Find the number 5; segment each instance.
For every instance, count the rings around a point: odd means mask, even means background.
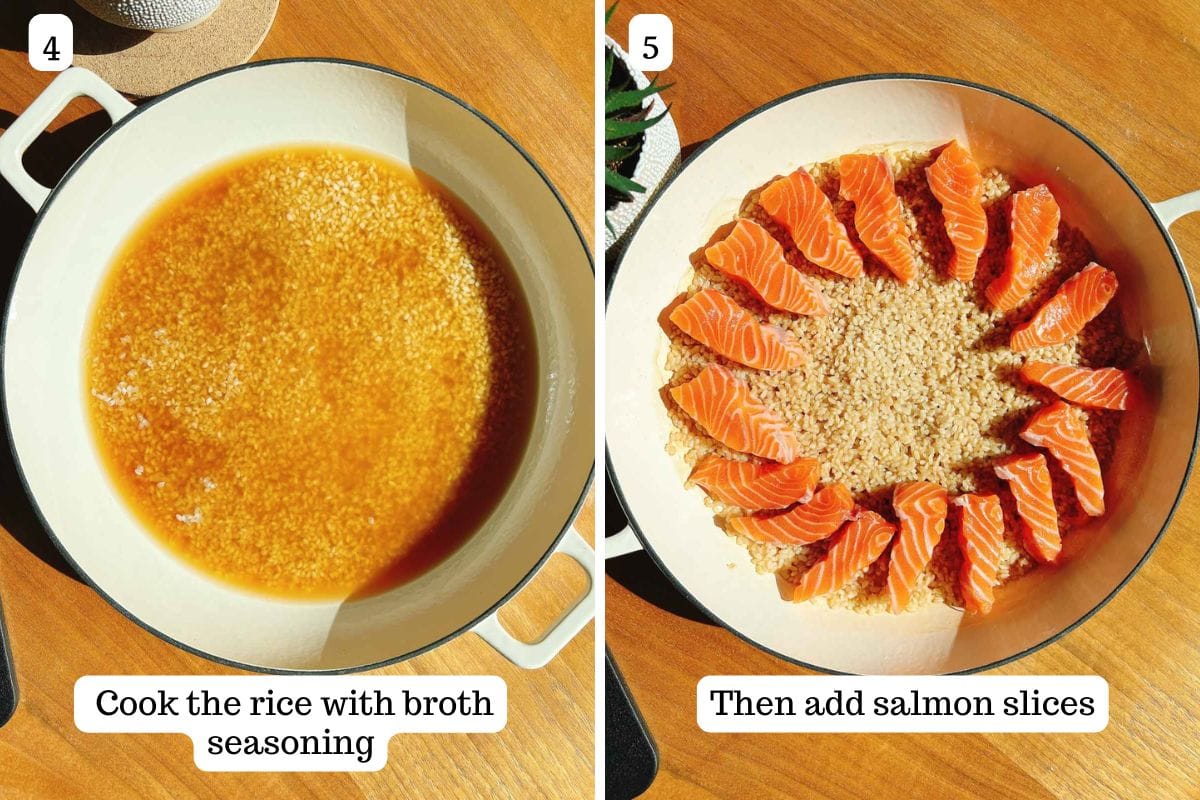
[[[630,47],[630,59],[635,68],[645,71],[659,71],[670,67],[673,55],[673,26],[670,18],[662,14],[637,14],[631,18],[628,30],[628,40]]]

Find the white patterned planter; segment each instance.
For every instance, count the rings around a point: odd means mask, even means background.
[[[664,180],[679,163],[680,145],[678,134],[671,116],[667,114],[664,118],[645,133],[645,141],[637,156],[638,160],[632,179],[646,188],[646,192],[634,195],[632,200],[618,204],[606,213],[605,246],[606,252],[623,241],[626,232],[640,215],[646,204]],[[627,68],[638,88],[649,86],[649,79],[630,64],[628,54],[611,38],[606,36],[606,43]],[[666,111],[666,105],[657,93],[650,98],[650,115],[657,115]]]
[[[176,31],[191,27],[205,20],[216,10],[221,0],[77,0],[78,4],[92,14],[109,23],[128,28],[152,31]]]

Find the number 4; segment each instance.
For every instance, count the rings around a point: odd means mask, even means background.
[[[48,72],[60,72],[70,67],[74,57],[73,26],[71,19],[66,14],[36,14],[29,19],[27,40],[29,65],[36,70]],[[1,5],[9,0],[0,0]]]

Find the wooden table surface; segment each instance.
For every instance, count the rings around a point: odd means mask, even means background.
[[[660,774],[646,798],[890,798],[894,797],[1067,798],[1200,798],[1200,537],[1200,485],[1195,480],[1172,525],[1150,562],[1114,601],[1065,639],[993,674],[1099,674],[1111,687],[1111,724],[1099,735],[708,735],[695,722],[695,682],[705,674],[804,674],[801,670],[756,650],[722,629],[687,616],[690,611],[643,554],[623,557],[608,567],[606,636],[661,750]],[[1024,0],[890,2],[855,0],[837,3],[748,3],[736,10],[713,0],[623,0],[607,31],[623,43],[631,13],[667,13],[675,26],[674,64],[662,77],[677,85],[667,93],[684,148],[708,138],[734,119],[775,97],[823,80],[870,72],[925,72],[969,79],[1013,92],[1059,114],[1107,150],[1154,200],[1200,188],[1200,104],[1194,101],[1200,81],[1200,6],[1187,0],[1086,4]],[[1200,269],[1200,215],[1177,222],[1172,231],[1185,258]]]
[[[431,797],[590,798],[593,792],[594,626],[590,625],[546,668],[528,672],[512,666],[474,635],[465,635],[432,652],[375,674],[496,674],[508,681],[509,726],[498,735],[397,736],[392,740],[388,765],[378,774],[208,774],[194,768],[190,741],[182,735],[87,735],[75,730],[71,687],[84,674],[228,674],[237,673],[176,649],[131,623],[68,573],[31,513],[4,446],[0,464],[0,588],[22,692],[20,710],[0,732],[0,797],[10,800],[237,798],[427,798]],[[587,3],[545,4],[531,0],[484,3],[454,0],[399,4],[383,0],[283,0],[275,25],[256,57],[331,56],[368,61],[419,76],[466,99],[519,140],[553,179],[591,241],[592,189],[593,8]],[[30,4],[17,0],[0,8],[0,128],[5,128],[53,76],[32,71],[26,60],[24,34]],[[515,634],[530,638],[583,589],[582,573],[564,557],[557,557],[502,616]],[[36,176],[53,181],[104,126],[90,101],[73,104],[31,151],[28,161]],[[0,265],[5,297],[14,262],[33,218],[7,185],[0,187]],[[592,534],[591,505],[580,518],[581,531]]]

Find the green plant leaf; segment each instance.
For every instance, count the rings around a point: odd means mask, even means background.
[[[654,80],[647,87],[628,91],[620,91],[610,94],[606,94],[605,107],[605,115],[630,108],[641,109],[646,98],[650,97],[674,85],[670,84],[658,86]]]
[[[610,5],[606,11],[605,20],[605,25],[606,27],[614,13],[617,7],[618,2],[613,2],[611,6]]]
[[[659,122],[668,113],[668,109],[655,116],[633,121],[616,119],[605,119],[605,139],[606,143],[620,140],[646,131]]]
[[[640,150],[641,142],[639,141],[632,145],[606,145],[605,150],[605,163],[612,165],[619,164],[635,154]]]
[[[615,58],[614,50],[606,48],[605,77],[606,95],[609,90],[608,88],[611,81],[613,66]]]
[[[647,190],[643,186],[610,168],[606,168],[605,173],[605,182],[606,186],[620,192],[630,195],[634,193],[643,193]]]

